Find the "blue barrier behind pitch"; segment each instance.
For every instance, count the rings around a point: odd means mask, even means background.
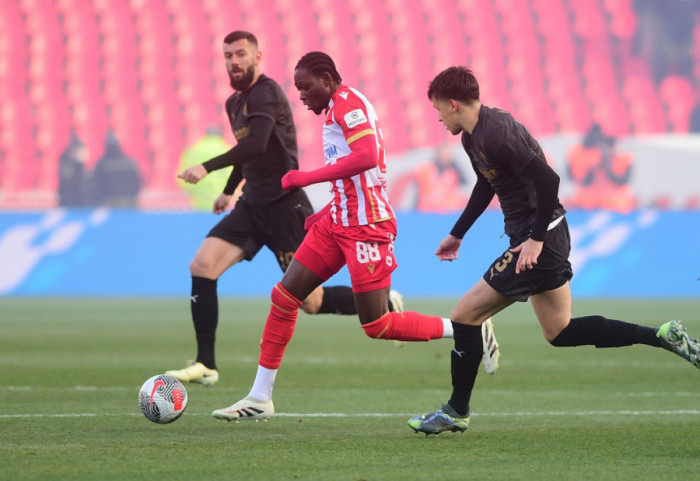
[[[189,263],[206,233],[219,219],[211,213],[155,213],[138,211],[97,209],[93,210],[55,210],[43,213],[0,213],[0,296],[187,296],[190,289]],[[644,211],[625,215],[602,212],[572,212],[567,215],[572,234],[573,294],[579,297],[700,297],[700,262],[698,255],[700,212],[662,212]],[[399,266],[393,277],[393,286],[409,297],[460,296],[481,276],[493,259],[507,248],[501,213],[489,211],[482,216],[463,241],[459,261],[439,263],[433,254],[440,241],[450,230],[458,215],[399,213],[396,252]],[[266,296],[282,275],[272,254],[264,248],[253,262],[243,262],[226,272],[219,281],[220,294],[226,296]],[[328,285],[349,284],[347,270],[343,269]]]

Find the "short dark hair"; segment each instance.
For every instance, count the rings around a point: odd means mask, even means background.
[[[339,84],[342,83],[342,79],[336,68],[334,61],[329,55],[319,51],[313,51],[303,55],[296,65],[294,70],[298,70],[304,68],[310,70],[315,75],[319,76],[319,77],[325,73],[329,74],[333,80]]]
[[[258,46],[258,41],[254,34],[246,31],[241,30],[237,30],[230,33],[224,38],[224,43],[229,44],[234,42],[238,40],[244,39],[248,40],[248,42],[252,44],[257,48]]]
[[[429,99],[449,100],[451,99],[467,103],[475,100],[479,100],[479,85],[472,71],[463,66],[454,66],[446,69],[441,72],[430,82],[427,94]]]

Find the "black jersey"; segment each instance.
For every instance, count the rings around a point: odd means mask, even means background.
[[[243,162],[241,172],[246,181],[243,191],[242,198],[251,204],[257,205],[270,203],[288,194],[281,187],[281,177],[291,169],[298,169],[298,152],[295,127],[289,101],[278,83],[264,75],[260,75],[257,82],[246,92],[237,92],[227,99],[225,107],[234,135],[239,142],[250,134],[250,125],[252,117],[259,116],[269,118],[275,123],[265,151],[261,155]]]
[[[520,237],[528,235],[533,226],[537,205],[535,186],[530,180],[520,175],[525,167],[531,162],[546,162],[544,154],[539,144],[524,126],[515,120],[509,112],[481,105],[478,121],[471,134],[464,132],[461,139],[463,147],[469,156],[473,167],[477,175],[485,178],[499,199],[504,216],[506,234],[510,237]],[[552,215],[553,220],[565,214],[565,210],[557,198],[557,204]]]

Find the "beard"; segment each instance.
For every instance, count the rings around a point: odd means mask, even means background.
[[[254,75],[254,67],[250,66],[245,70],[240,78],[236,79],[233,78],[229,72],[229,74],[231,87],[237,91],[244,91],[248,89],[251,85],[253,81]]]

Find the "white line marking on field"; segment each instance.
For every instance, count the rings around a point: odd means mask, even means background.
[[[547,416],[649,416],[672,415],[700,415],[700,410],[645,410],[639,411],[621,410],[619,411],[536,411],[477,413],[471,415],[477,417],[524,417]],[[417,415],[415,413],[276,413],[274,417],[315,418],[331,418],[404,417]],[[140,416],[138,412],[128,413],[82,413],[8,414],[0,415],[0,419],[25,418],[70,418],[93,417]],[[190,416],[195,415],[210,415],[207,413],[189,413]]]
[[[139,386],[133,386],[129,387],[121,386],[0,386],[0,391],[81,391],[126,392],[137,391]],[[694,397],[698,396],[698,392],[689,392],[685,391],[675,392],[660,391],[626,392],[607,392],[601,391],[599,394],[612,397],[654,397],[658,396],[669,397]],[[561,390],[549,390],[539,389],[535,392],[528,392],[528,396],[547,395],[551,395],[564,396],[569,395],[579,397],[581,391],[571,390],[567,391]],[[520,390],[496,389],[479,389],[479,394],[502,395],[513,395],[522,396],[524,391]],[[443,395],[447,391],[436,389],[421,389],[419,390],[411,389],[411,393],[438,394]],[[241,392],[241,388],[232,388],[217,386],[215,391],[230,392]],[[202,386],[191,385],[193,390],[210,388]],[[373,389],[376,391],[394,391],[394,389]]]

